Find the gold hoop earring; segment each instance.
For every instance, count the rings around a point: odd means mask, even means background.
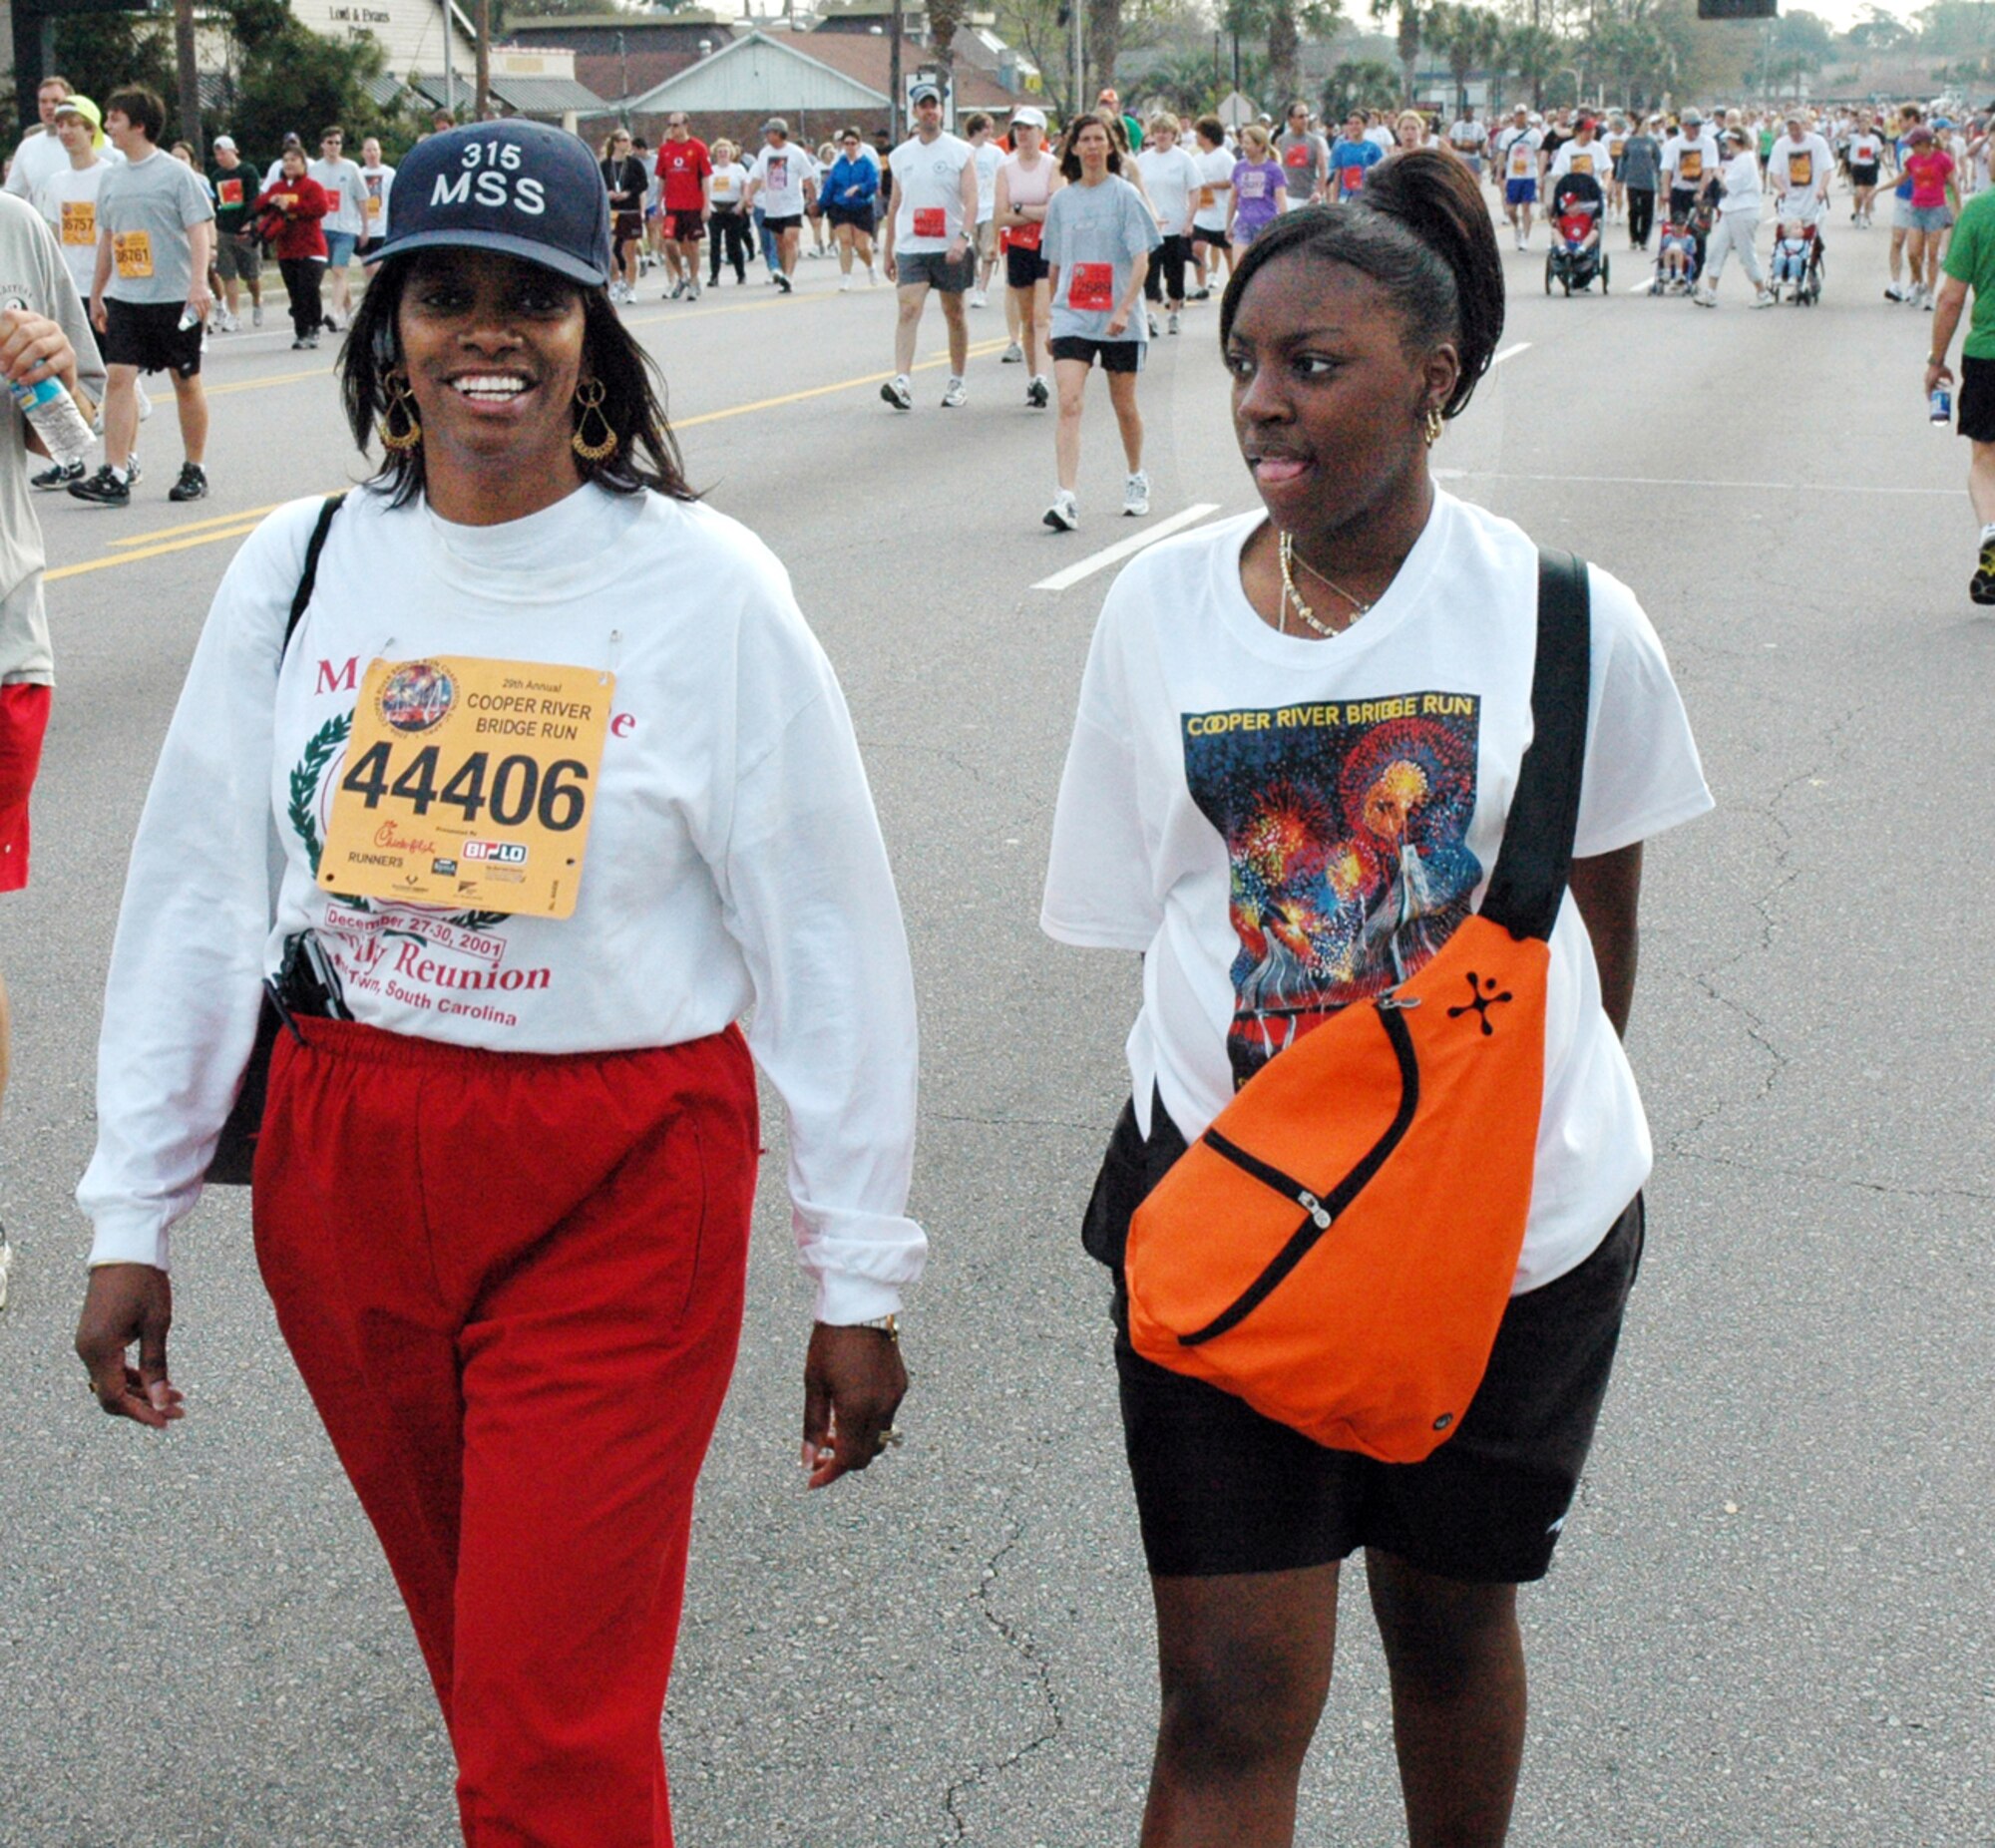
[[[1439,440],[1444,428],[1443,413],[1436,407],[1429,407],[1424,418],[1424,438],[1427,446],[1431,447]]]
[[[575,400],[580,412],[577,427],[571,438],[571,446],[578,457],[589,463],[600,463],[614,453],[621,441],[601,409],[606,396],[606,388],[599,380],[590,379],[578,388]],[[593,413],[602,430],[601,438],[591,442],[586,436],[588,421]]]
[[[389,373],[383,381],[387,397],[386,407],[378,425],[378,432],[385,447],[392,452],[407,453],[420,447],[423,435],[412,390],[405,374]],[[397,428],[397,417],[401,419],[401,428]]]

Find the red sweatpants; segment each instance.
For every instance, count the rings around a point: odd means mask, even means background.
[[[456,1749],[461,1824],[471,1848],[671,1848],[660,1723],[681,1604],[693,1490],[736,1357],[758,1143],[753,1067],[736,1030],[667,1049],[556,1056],[467,1051],[345,1022],[303,1020],[306,1045],[279,1035],[252,1190],[256,1253],[280,1325],[404,1596]]]

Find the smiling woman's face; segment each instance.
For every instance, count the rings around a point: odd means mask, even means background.
[[[583,479],[572,447],[574,398],[583,376],[586,318],[579,286],[523,259],[480,250],[449,248],[424,251],[415,256],[396,317],[402,360],[422,423],[426,495],[442,518],[478,526],[524,517],[566,497]]]

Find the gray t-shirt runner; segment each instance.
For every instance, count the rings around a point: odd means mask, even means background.
[[[1132,185],[1112,174],[1098,185],[1071,184],[1054,193],[1048,204],[1040,248],[1047,263],[1060,269],[1059,288],[1051,303],[1050,336],[1143,341],[1147,338],[1146,314],[1139,302],[1119,336],[1107,331],[1116,307],[1129,288],[1135,257],[1155,250],[1163,241],[1153,213]],[[1075,301],[1105,303],[1098,307],[1080,307]]]
[[[112,238],[114,257],[106,297],[130,303],[179,303],[187,301],[194,281],[188,230],[215,215],[200,176],[169,154],[158,152],[141,162],[113,168],[103,182],[98,204],[100,231]]]
[[[41,595],[44,550],[27,478],[47,464],[25,447],[24,420],[10,391],[0,394],[0,683],[53,683],[52,665]],[[102,399],[105,375],[94,334],[52,231],[37,211],[16,196],[0,195],[0,307],[42,314],[60,323],[76,351],[78,383],[94,403]]]
[[[1291,202],[1308,202],[1328,173],[1330,155],[1328,143],[1324,137],[1313,132],[1298,133],[1285,131],[1275,142],[1275,158],[1283,168],[1286,189]]]
[[[1660,171],[1661,147],[1655,138],[1645,133],[1630,135],[1623,146],[1623,174],[1624,184],[1637,189],[1654,190],[1658,185]]]

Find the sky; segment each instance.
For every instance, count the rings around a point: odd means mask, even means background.
[[[1803,8],[1824,18],[1838,31],[1846,30],[1869,11],[1868,0],[1798,0]],[[1904,0],[1878,0],[1879,9],[1910,24],[1914,14],[1921,9],[1925,0],[1918,0],[1918,4],[1906,4]],[[1782,11],[1792,10],[1791,0],[1782,0]]]

